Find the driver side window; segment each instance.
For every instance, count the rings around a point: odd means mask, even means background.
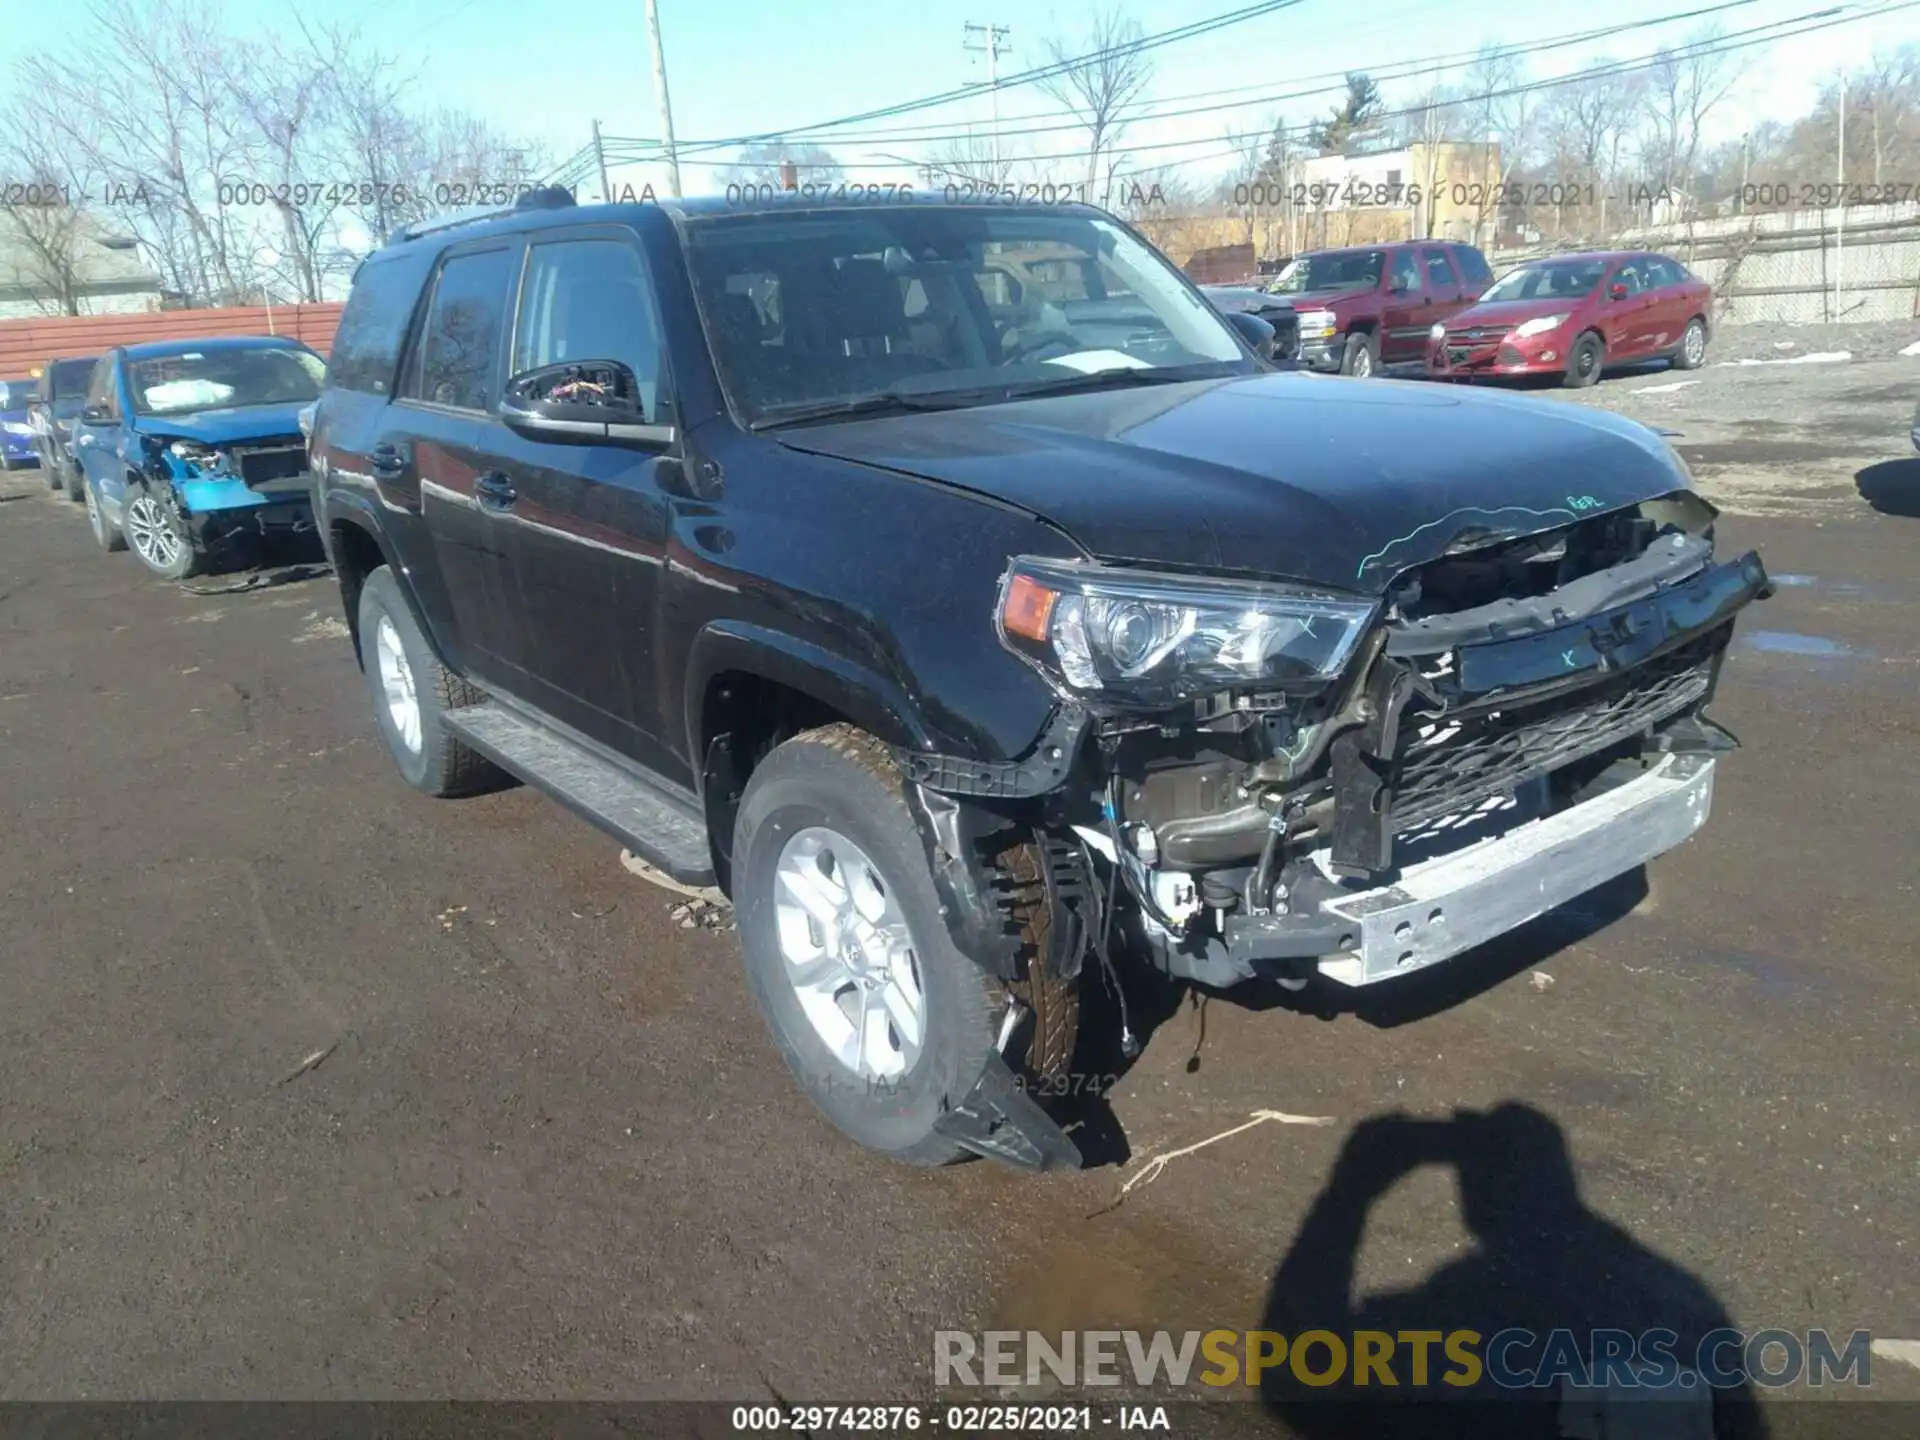
[[[1402,250],[1395,253],[1390,282],[1390,289],[1411,293],[1420,290],[1420,281],[1413,252],[1409,250]]]
[[[115,379],[116,367],[115,357],[103,356],[95,366],[83,406],[90,418],[107,423],[117,422],[120,417]]]

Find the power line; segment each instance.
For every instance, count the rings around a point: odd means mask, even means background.
[[[1444,109],[1557,88],[1588,79],[1648,70],[1671,59],[1688,59],[1752,48],[1915,7],[1920,0],[1902,0],[1851,14],[1836,5],[1722,36],[1665,49],[1626,61],[1609,61],[1595,66],[1476,94],[1432,108]],[[1128,153],[1185,149],[1216,143],[1209,137],[1128,146]],[[1310,91],[1284,93],[1236,104],[1240,106],[1270,103],[1328,92],[1326,86]],[[1020,157],[1023,163],[1084,159],[1083,150]],[[1417,105],[1378,113],[1372,119],[1382,121],[1421,114],[1430,107]],[[1215,111],[1223,106],[1201,106],[1152,117],[1158,119]],[[1309,125],[1282,128],[1274,133],[1291,138],[1305,138],[1313,128]],[[1241,155],[1245,147],[1235,146],[1193,159],[1204,160]],[[704,160],[710,168],[736,168],[741,162]]]
[[[1094,60],[1146,52],[1297,6],[1303,0],[1262,0],[1256,4],[1207,19],[1005,76],[991,82],[992,89],[1004,89],[1070,72]],[[769,140],[783,140],[948,104],[978,94],[980,87],[971,85],[833,120],[776,130],[681,144],[681,153],[733,148]]]
[[[1116,117],[1124,123],[1139,123],[1200,113],[1256,106],[1345,92],[1344,75],[1357,70],[1385,82],[1443,73],[1472,62],[1485,50],[1485,46],[1420,59],[1349,67],[1336,71],[1315,72],[1297,78],[1304,80],[1330,79],[1335,83],[1275,94],[1255,85],[1140,100],[1136,111]],[[1751,6],[1759,0],[1721,0],[1717,3],[1673,14],[1568,33],[1502,49],[1501,55],[1528,55],[1585,44],[1642,29],[1669,25]],[[919,126],[908,126],[876,131],[851,131],[823,138],[837,145],[863,141],[878,143],[917,143],[967,138],[975,130],[945,121]],[[1055,122],[1004,133],[1026,135],[1083,129],[1081,121],[1063,120],[1057,111],[1003,117],[1007,127],[1030,121]],[[1152,108],[1184,99],[1202,99],[1215,103],[1181,109],[1160,111]],[[1219,103],[1219,96],[1258,89],[1263,93],[1244,100]],[[723,142],[695,141],[682,148],[698,146],[704,151]]]

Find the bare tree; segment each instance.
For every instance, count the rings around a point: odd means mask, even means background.
[[[1541,131],[1554,180],[1567,182],[1558,207],[1560,233],[1587,225],[1603,235],[1606,230],[1606,206],[1617,175],[1618,155],[1638,113],[1640,77],[1636,74],[1601,73],[1584,76],[1550,90],[1540,112]],[[1572,218],[1584,187],[1590,187],[1595,215],[1589,220]]]
[[[784,188],[783,167],[791,166],[797,183],[818,185],[838,180],[843,172],[841,165],[829,150],[817,144],[805,142],[763,141],[743,147],[736,157],[733,173],[740,184],[768,185],[775,189]]]
[[[1095,14],[1084,41],[1073,46],[1056,36],[1043,40],[1043,49],[1057,72],[1035,83],[1073,116],[1087,132],[1087,197],[1092,200],[1104,193],[1100,184],[1103,157],[1110,172],[1118,160],[1117,144],[1129,121],[1125,112],[1151,81],[1152,65],[1140,47],[1145,37],[1140,24],[1114,8]]]
[[[1721,32],[1710,28],[1695,35],[1679,48],[1661,52],[1646,73],[1642,101],[1650,128],[1642,153],[1660,190],[1689,210],[1705,122],[1731,91],[1746,68],[1740,53],[1712,50]]]
[[[1006,186],[1023,163],[1015,149],[1003,138],[978,134],[969,128],[964,135],[954,137],[933,149],[919,166],[933,185],[966,184],[990,191]]]
[[[62,136],[103,180],[106,206],[137,235],[149,258],[171,286],[185,294],[232,304],[255,294],[256,213],[230,183],[251,176],[232,85],[235,47],[222,37],[213,11],[196,0],[104,0],[93,12],[85,65],[71,65],[47,51],[30,52],[22,65],[23,89],[36,95]]]
[[[1397,115],[1392,134],[1395,142],[1413,152],[1414,172],[1409,180],[1416,233],[1423,237],[1435,236],[1438,207],[1436,195],[1445,177],[1441,147],[1454,138],[1459,105],[1452,91],[1436,84]]]
[[[18,202],[0,208],[0,239],[9,241],[21,281],[49,298],[39,302],[50,313],[80,315],[86,274],[86,254],[96,235],[84,211],[89,175],[47,120],[43,108],[24,103],[0,114],[0,171],[21,188]]]

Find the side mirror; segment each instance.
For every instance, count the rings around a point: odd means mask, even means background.
[[[1245,312],[1228,312],[1223,317],[1255,354],[1263,359],[1269,360],[1273,358],[1275,327],[1258,316]]]
[[[517,432],[536,439],[561,442],[626,443],[657,449],[671,445],[676,437],[675,427],[648,423],[637,377],[628,365],[614,360],[590,360],[545,366],[516,375],[506,385],[500,407],[501,421]]]
[[[1609,287],[1609,299],[1615,301],[1626,300],[1629,295],[1629,287],[1623,282],[1615,281]]]

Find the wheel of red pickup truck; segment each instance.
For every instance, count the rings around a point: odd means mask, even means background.
[[[492,763],[446,733],[440,719],[448,710],[485,700],[481,692],[441,664],[418,625],[389,567],[382,565],[370,573],[361,587],[358,605],[358,634],[362,665],[380,728],[397,767],[411,786],[438,798],[470,794],[497,783],[502,776]]]
[[[1349,335],[1346,340],[1340,368],[1342,373],[1356,378],[1369,378],[1376,372],[1378,363],[1378,336],[1371,332],[1357,332]]]
[[[800,734],[774,749],[752,773],[739,806],[733,845],[733,896],[750,987],[782,1057],[806,1093],[836,1127],[863,1146],[915,1164],[934,1165],[961,1159],[964,1151],[933,1128],[944,1107],[962,1102],[996,1041],[995,1022],[1004,1009],[1004,991],[951,941],[898,768],[880,741],[850,725],[836,724]]]

